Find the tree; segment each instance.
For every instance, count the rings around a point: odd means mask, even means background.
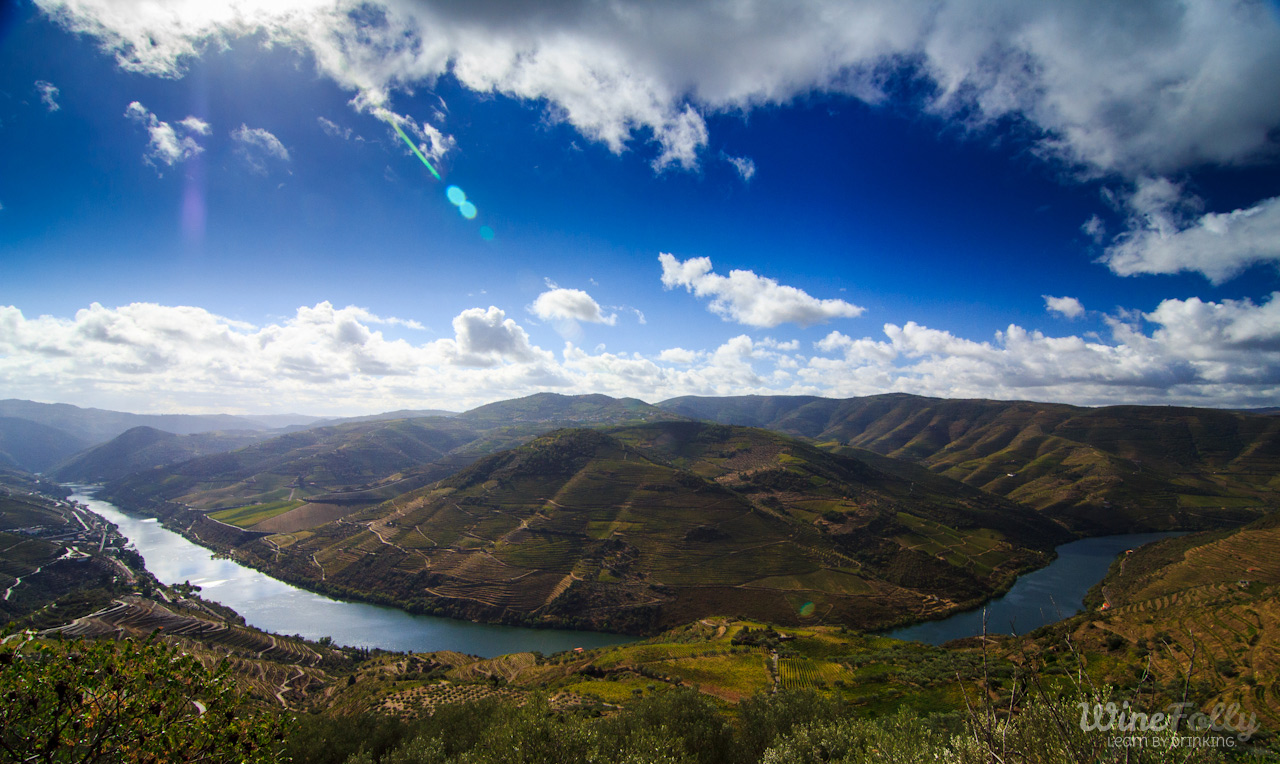
[[[253,711],[236,689],[225,661],[211,673],[195,658],[152,638],[141,642],[101,640],[50,641],[19,634],[0,644],[0,762],[76,763],[117,762],[144,764],[181,760],[188,762],[272,762],[284,737],[282,717]]]

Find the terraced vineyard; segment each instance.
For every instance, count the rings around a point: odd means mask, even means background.
[[[281,534],[237,548],[268,569],[305,584],[432,612],[510,622],[539,622],[611,630],[646,631],[716,613],[741,613],[788,623],[828,620],[872,626],[972,603],[1025,568],[1047,562],[1046,552],[1067,534],[1033,513],[927,473],[925,481],[904,480],[857,461],[764,431],[680,422],[670,422],[601,431],[564,430],[483,460],[452,478],[302,533]]]
[[[1212,703],[1238,703],[1272,729],[1280,729],[1280,574],[1280,516],[1267,517],[1238,530],[1206,533],[1168,540],[1133,552],[1116,565],[1100,590],[1108,606],[1075,624],[1075,639],[1089,651],[1090,658],[1114,677],[1128,673],[1134,665],[1148,666],[1167,696],[1176,699],[1185,686]]]

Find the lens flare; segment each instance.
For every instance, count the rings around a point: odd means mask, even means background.
[[[451,203],[456,206],[463,217],[469,220],[476,218],[478,211],[475,205],[467,199],[465,192],[459,186],[451,185],[446,188],[446,196]],[[388,116],[384,118],[417,156],[437,180],[442,180],[440,175],[417,146],[406,134],[394,118]],[[494,231],[487,226],[483,226],[480,232],[482,237],[486,242],[494,239]]]
[[[396,121],[389,117],[385,120],[390,123],[399,135],[417,156],[437,180],[442,180],[440,175],[409,137],[405,133]]]

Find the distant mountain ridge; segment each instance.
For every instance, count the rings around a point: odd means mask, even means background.
[[[121,478],[138,471],[174,464],[202,456],[230,451],[249,445],[268,436],[264,433],[235,432],[231,433],[200,433],[188,435],[178,435],[141,425],[131,429],[111,440],[83,451],[57,465],[49,471],[49,477],[60,482],[81,483],[100,483]]]
[[[938,473],[1041,510],[1082,532],[1101,533],[1204,527],[1245,521],[1280,504],[1272,479],[1280,468],[1280,417],[1221,410],[1155,406],[1115,406],[1096,409],[1049,403],[938,399],[902,394],[888,394],[843,400],[790,396],[686,397],[660,402],[658,407],[702,420],[758,426],[836,446],[847,445],[922,464]]]
[[[87,447],[89,443],[85,440],[55,427],[20,418],[0,416],[0,465],[35,473],[42,472]]]
[[[540,393],[529,396],[487,404],[467,411],[457,416],[460,420],[470,422],[558,422],[583,424],[616,423],[623,421],[667,421],[687,418],[634,398],[615,398],[599,394],[592,394],[568,396],[554,393]]]

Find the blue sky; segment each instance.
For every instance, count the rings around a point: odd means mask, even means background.
[[[653,401],[684,394],[806,393],[841,397],[886,392],[1072,402],[1266,406],[1280,402],[1280,171],[1280,21],[1269,3],[1034,4],[969,0],[940,3],[800,3],[783,14],[776,3],[436,3],[297,0],[169,3],[162,12],[140,0],[43,0],[5,5],[0,31],[0,395],[140,411],[363,413],[406,407],[462,408],[542,390],[630,395]],[[397,136],[394,121],[441,172],[438,181]],[[467,220],[445,193],[457,186],[478,210]]]

